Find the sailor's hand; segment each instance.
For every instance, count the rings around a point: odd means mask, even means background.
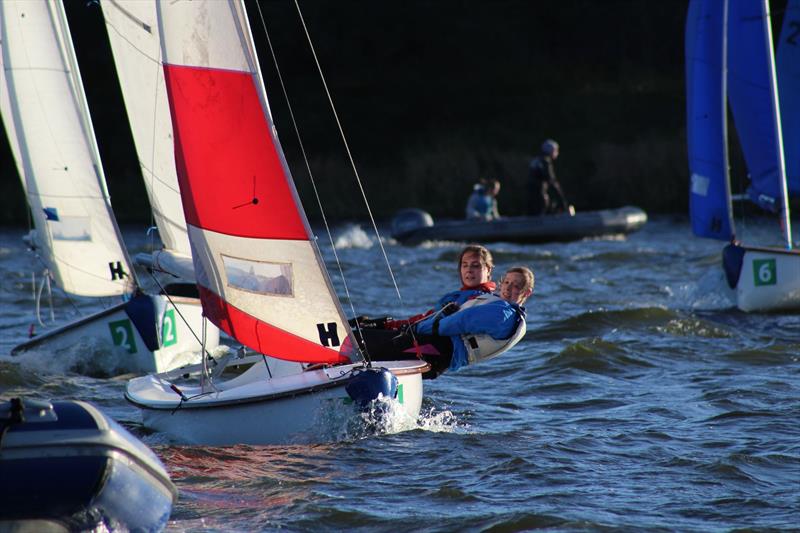
[[[366,329],[385,329],[387,321],[392,321],[391,317],[384,317],[372,318],[365,316],[359,316],[349,322],[353,328],[357,326],[361,328]],[[355,320],[357,324],[353,324]]]
[[[415,334],[416,330],[414,325],[406,323],[401,325],[400,327],[395,329],[397,333],[393,339],[397,339],[406,336],[412,336]]]

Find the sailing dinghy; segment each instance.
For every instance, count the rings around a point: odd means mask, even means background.
[[[787,180],[782,124],[791,125],[787,132],[795,145],[798,139],[798,118],[781,113],[767,0],[759,2],[704,0],[692,0],[688,12],[686,32],[687,96],[687,130],[691,176],[690,211],[693,232],[698,236],[730,241],[723,251],[723,264],[729,285],[736,290],[736,304],[742,311],[766,311],[800,309],[800,251],[793,249],[788,197],[789,189],[800,193],[800,175],[796,174],[797,162],[789,166],[796,173]],[[731,108],[751,181],[746,195],[749,200],[766,210],[780,215],[783,247],[745,245],[737,241],[732,210],[732,195],[729,171],[727,109],[729,103]],[[780,48],[797,57],[796,47],[783,46],[793,33],[789,29],[800,20],[796,8],[787,10]],[[797,62],[784,60],[794,71],[794,82],[786,85],[780,96],[787,100],[797,100]],[[791,153],[796,154],[796,146],[790,146]]]
[[[0,77],[0,110],[30,207],[35,228],[30,242],[46,267],[45,276],[69,295],[98,298],[122,296],[123,300],[100,311],[51,329],[15,347],[11,355],[33,352],[53,357],[53,353],[86,348],[98,353],[114,352],[113,370],[120,373],[162,371],[198,360],[201,342],[195,332],[201,331],[203,321],[198,298],[179,294],[180,288],[166,287],[161,294],[146,294],[141,291],[113,214],[87,104],[62,2],[37,0],[0,2],[0,42],[2,47]],[[207,328],[206,347],[216,346],[218,334],[215,328]]]
[[[157,3],[157,26],[161,34],[163,65],[174,135],[177,172],[198,286],[205,316],[258,355],[230,353],[223,360],[131,380],[126,387],[126,398],[141,409],[144,425],[167,434],[179,441],[207,445],[284,443],[329,440],[356,411],[355,405],[384,394],[403,415],[415,421],[422,402],[422,374],[430,367],[423,361],[381,361],[381,372],[358,361],[352,334],[331,282],[293,183],[273,123],[243,2],[235,0],[209,1]],[[363,376],[377,376],[388,385],[378,387],[364,386]]]

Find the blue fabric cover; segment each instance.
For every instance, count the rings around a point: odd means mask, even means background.
[[[159,341],[156,326],[156,315],[155,304],[149,296],[142,294],[136,294],[127,303],[125,307],[125,311],[147,347],[151,351],[155,351],[159,349]]]

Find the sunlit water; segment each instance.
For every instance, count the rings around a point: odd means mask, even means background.
[[[686,220],[661,218],[630,237],[561,244],[491,246],[499,272],[514,264],[528,264],[536,271],[536,292],[528,306],[528,331],[522,342],[498,359],[426,382],[421,419],[389,427],[378,435],[353,430],[330,444],[309,446],[241,446],[222,448],[178,446],[142,428],[138,411],[123,399],[125,380],[85,377],[69,370],[98,358],[83,346],[58,361],[45,357],[9,358],[11,348],[26,337],[33,315],[31,276],[33,262],[20,240],[23,230],[0,231],[0,355],[0,397],[25,396],[84,399],[94,402],[151,446],[165,462],[181,493],[168,526],[170,531],[343,530],[385,531],[662,529],[666,530],[795,529],[800,523],[800,314],[745,314],[735,310],[719,264],[721,243],[691,237]],[[367,225],[333,228],[345,286],[326,237],[319,239],[336,287],[349,314],[406,316],[429,308],[441,294],[457,287],[456,259],[460,246],[446,242],[406,248],[387,240],[385,244],[402,303],[375,238]],[[133,253],[146,249],[145,239],[132,227],[125,234]],[[56,315],[74,309],[68,299],[55,297]],[[85,311],[97,304],[82,301],[76,305]]]

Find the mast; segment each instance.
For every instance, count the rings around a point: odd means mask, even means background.
[[[722,18],[722,27],[721,38],[722,42],[721,51],[721,67],[720,71],[721,79],[721,94],[720,103],[722,107],[721,111],[723,143],[722,142],[724,180],[726,203],[726,208],[732,241],[736,241],[736,232],[733,214],[729,156],[728,141],[728,92],[727,88],[728,70],[728,14],[729,0],[723,1]]]
[[[773,112],[773,124],[776,141],[778,168],[778,175],[781,203],[781,225],[786,249],[792,249],[790,212],[788,198],[788,189],[786,179],[785,160],[778,91],[775,64],[775,58],[771,28],[771,16],[769,11],[768,0],[762,0],[762,22],[764,26],[764,33],[766,40],[766,47],[769,58],[768,65],[770,77],[770,93],[772,100]]]

